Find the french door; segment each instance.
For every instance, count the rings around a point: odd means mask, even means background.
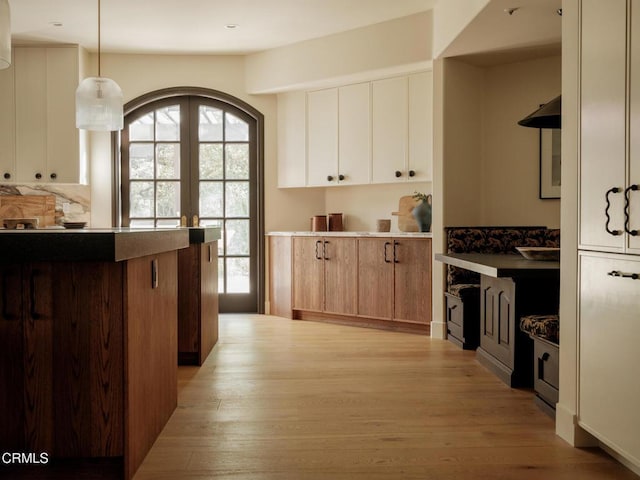
[[[257,119],[245,110],[221,99],[192,95],[165,97],[148,103],[127,113],[121,139],[121,224],[132,228],[216,225],[222,228],[222,237],[219,243],[219,284],[221,312],[260,312],[261,286],[259,265],[262,231],[258,189],[259,163]]]

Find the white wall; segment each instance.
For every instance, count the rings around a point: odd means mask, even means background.
[[[331,82],[350,83],[366,80],[382,74],[390,75],[422,70],[430,66],[431,52],[432,12],[428,11],[406,17],[320,38],[278,48],[247,56],[246,61],[246,88],[247,92],[269,93],[325,86]]]
[[[433,27],[433,54],[434,58],[438,58],[455,39],[472,21],[491,0],[447,0],[438,2],[433,11],[434,18]]]

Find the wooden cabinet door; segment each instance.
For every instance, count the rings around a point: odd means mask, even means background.
[[[635,374],[635,369],[640,363],[640,351],[637,346],[640,335],[640,323],[637,318],[640,307],[640,282],[629,275],[640,274],[640,261],[637,257],[589,253],[580,253],[579,272],[579,307],[580,313],[579,338],[579,424],[604,441],[607,445],[630,459],[640,459],[640,410],[640,385]]]
[[[394,292],[393,242],[391,238],[359,238],[358,246],[358,315],[391,320],[393,318]]]
[[[339,88],[339,137],[339,175],[345,176],[343,180],[338,179],[338,183],[351,184],[366,184],[370,182],[371,146],[370,105],[370,92],[369,83],[360,83]]]
[[[407,162],[408,102],[408,86],[407,77],[399,77],[372,82],[372,182],[381,183],[402,181],[406,179],[405,167]],[[396,178],[396,172],[400,172],[401,176]]]
[[[339,172],[338,167],[338,94],[337,88],[310,92],[307,95],[307,186],[325,186],[337,184]]]
[[[218,301],[218,241],[200,245],[200,313],[200,330],[199,363],[201,365],[209,354],[218,340],[218,312],[219,308]]]
[[[484,275],[481,278],[481,310],[480,343],[482,348],[502,363],[512,371],[514,367],[515,321],[515,298],[515,284],[511,278],[495,278]]]
[[[395,299],[394,316],[396,320],[428,324],[431,320],[431,239],[419,239],[395,238],[393,242]]]
[[[21,265],[0,265],[0,346],[0,386],[0,451],[22,451],[26,445],[24,431],[24,387],[23,312],[24,298],[28,293],[23,288]]]
[[[356,238],[342,238],[328,237],[323,239],[324,277],[325,289],[324,308],[325,312],[349,315],[355,315],[357,311],[357,283],[358,265],[357,242]]]
[[[292,249],[293,253],[293,309],[322,312],[324,305],[324,277],[323,240],[319,237],[294,237]]]
[[[614,0],[603,2],[599,0],[582,0],[581,93],[581,131],[579,244],[581,248],[614,251],[622,251],[625,243],[624,235],[613,235],[607,232],[607,211],[610,216],[609,230],[624,231],[624,202],[626,151],[625,139],[626,129],[626,0]],[[607,209],[606,195],[611,206]],[[617,192],[609,190],[617,187]]]

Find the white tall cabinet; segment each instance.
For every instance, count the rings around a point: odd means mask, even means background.
[[[636,346],[640,335],[640,239],[636,230],[640,230],[640,119],[640,48],[636,34],[640,34],[640,0],[581,0],[581,19],[580,178],[579,247],[579,380],[578,415],[579,425],[640,469],[640,385],[632,370],[640,363],[640,349]]]
[[[0,182],[49,182],[78,183],[80,179],[80,135],[75,126],[75,93],[79,80],[79,51],[77,46],[50,47],[16,47],[13,52],[13,65],[7,70],[0,72],[0,82],[3,108],[0,114]]]

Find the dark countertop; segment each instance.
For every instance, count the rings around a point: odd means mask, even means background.
[[[221,227],[189,227],[189,242],[192,244],[205,243],[209,243],[215,241],[220,240],[221,236]]]
[[[473,253],[451,253],[449,254],[435,254],[435,260],[482,274],[493,277],[514,277],[552,275],[559,273],[560,265],[559,261],[547,261],[529,260],[517,254],[495,254]]]
[[[50,229],[18,230],[0,230],[0,263],[8,263],[42,261],[120,261],[184,248],[188,247],[190,234],[188,228],[142,229],[114,228],[110,229],[79,229]]]

